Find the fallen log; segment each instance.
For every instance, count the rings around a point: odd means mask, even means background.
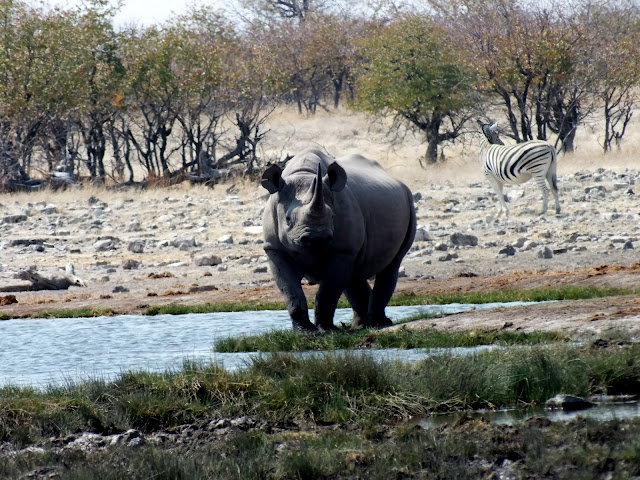
[[[72,264],[68,264],[62,274],[47,277],[39,273],[36,266],[32,266],[24,270],[20,271],[13,277],[30,283],[26,285],[15,285],[4,287],[0,287],[0,292],[38,291],[39,290],[65,290],[72,286],[86,287],[85,282],[75,274],[74,268]]]

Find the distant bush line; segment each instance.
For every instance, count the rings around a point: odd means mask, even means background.
[[[346,104],[350,108],[394,118],[392,129],[405,124],[419,131],[427,144],[424,159],[432,163],[443,157],[441,147],[475,131],[473,119],[487,119],[499,111],[504,132],[517,142],[535,138],[553,141],[560,151],[573,151],[576,129],[595,116],[605,119],[599,139],[604,152],[620,148],[639,95],[640,21],[639,7],[629,0],[598,5],[583,0],[546,10],[542,5],[515,2],[428,2],[414,9],[395,1],[393,10],[385,8],[385,2],[374,2],[370,10],[353,9],[347,1],[266,2],[241,1],[246,13],[227,14],[197,5],[159,26],[114,26],[114,8],[97,1],[71,9],[38,7],[22,1],[2,3],[0,103],[0,191],[30,190],[49,185],[59,187],[84,180],[108,184],[166,185],[181,181],[213,183],[235,172],[247,175],[268,162],[283,162],[291,152],[264,155],[260,145],[269,132],[265,122],[278,105],[293,105],[304,115]],[[295,9],[296,14],[282,8],[283,4]]]

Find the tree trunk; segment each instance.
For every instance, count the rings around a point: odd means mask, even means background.
[[[334,91],[334,108],[338,108],[340,100],[343,82],[343,75],[340,75],[340,76],[333,79]]]
[[[574,152],[575,129],[574,129],[566,135],[563,140],[562,145],[562,152],[565,153],[570,153]]]
[[[428,144],[425,156],[426,162],[429,164],[433,164],[437,163],[438,155],[438,145],[437,140],[431,138],[428,140]]]
[[[438,159],[438,153],[439,135],[442,119],[438,114],[434,114],[427,126],[426,135],[428,144],[425,159],[428,164],[435,164]]]
[[[568,108],[562,117],[559,128],[558,135],[562,143],[562,147],[561,149],[563,153],[569,153],[574,151],[574,143],[576,131],[579,120],[579,106],[575,103]]]

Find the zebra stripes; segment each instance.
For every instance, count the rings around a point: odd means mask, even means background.
[[[543,205],[541,215],[547,212],[550,188],[554,197],[556,214],[560,213],[556,172],[557,158],[555,150],[551,145],[544,141],[534,140],[517,144],[512,146],[505,146],[498,136],[497,129],[497,124],[485,124],[481,126],[484,134],[480,148],[480,159],[483,165],[483,173],[493,187],[498,197],[499,203],[498,217],[504,212],[508,217],[508,210],[503,193],[503,184],[521,184],[533,178],[543,192]]]

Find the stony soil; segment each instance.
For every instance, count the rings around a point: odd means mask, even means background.
[[[264,300],[282,300],[268,271],[261,240],[261,216],[267,193],[250,181],[238,181],[207,188],[186,185],[147,191],[122,191],[88,188],[59,192],[0,196],[0,286],[3,303],[0,312],[10,316],[32,316],[43,311],[92,307],[122,313],[139,312],[151,305]],[[562,214],[538,216],[541,195],[533,183],[509,189],[511,216],[495,220],[494,197],[485,183],[465,180],[435,182],[411,187],[416,195],[419,229],[416,242],[404,262],[397,292],[434,292],[546,287],[568,284],[634,287],[640,286],[640,216],[635,191],[640,175],[636,170],[597,170],[560,175]],[[468,312],[435,321],[415,322],[414,327],[435,325],[440,328],[502,328],[555,329],[596,335],[611,328],[640,332],[640,296],[554,303],[527,307]],[[17,272],[34,264],[43,275],[54,275],[69,262],[87,286],[60,291],[7,292],[29,284],[14,277]],[[306,287],[311,295],[315,287]]]

